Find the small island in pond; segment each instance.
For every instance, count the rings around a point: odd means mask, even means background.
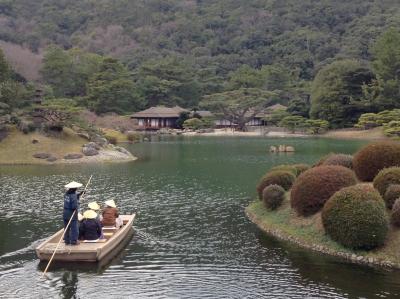
[[[282,165],[273,168],[263,176],[257,186],[258,199],[251,203],[246,209],[246,216],[263,231],[280,239],[288,241],[308,249],[344,258],[356,263],[396,268],[400,268],[400,143],[385,141],[370,144],[360,149],[354,156],[342,154],[329,154],[312,166],[304,164]]]

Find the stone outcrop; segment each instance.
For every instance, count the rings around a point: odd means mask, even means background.
[[[86,156],[94,156],[99,154],[98,150],[97,150],[93,147],[88,147],[84,146],[83,148],[82,146],[82,153]]]
[[[82,153],[86,156],[94,156],[99,154],[99,150],[102,148],[96,143],[94,142],[90,142],[88,143],[83,145],[82,149]]]

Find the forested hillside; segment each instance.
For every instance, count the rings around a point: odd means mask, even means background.
[[[0,39],[25,44],[35,51],[54,43],[64,48],[79,47],[91,52],[122,58],[132,69],[147,60],[167,56],[180,56],[197,69],[214,68],[217,75],[226,76],[228,72],[234,70],[243,63],[257,68],[270,64],[283,64],[302,79],[312,79],[317,69],[336,57],[345,57],[370,59],[369,47],[375,38],[387,27],[400,25],[399,1],[377,0],[354,0],[350,1],[314,0],[299,1],[295,0],[226,0],[222,1],[204,0],[84,0],[80,1],[64,0],[44,0],[40,1],[20,0],[0,0]]]
[[[226,0],[222,1],[204,0],[56,0],[0,0],[0,40],[29,47],[33,52],[44,53],[45,66],[41,69],[42,81],[52,87],[56,97],[84,97],[83,103],[98,112],[108,112],[96,109],[96,103],[89,103],[98,95],[88,95],[93,89],[102,94],[106,91],[96,89],[104,75],[105,67],[113,68],[113,64],[121,73],[112,78],[132,91],[115,111],[133,111],[156,104],[179,105],[195,108],[204,96],[242,88],[259,88],[274,92],[274,101],[291,105],[298,115],[308,116],[309,96],[312,90],[319,92],[317,86],[311,87],[311,83],[321,69],[338,60],[356,59],[360,65],[350,64],[364,74],[352,84],[371,84],[379,76],[371,63],[375,58],[373,48],[378,37],[391,28],[400,28],[400,4],[394,0],[302,0]],[[69,74],[70,78],[65,78],[65,72],[56,70],[68,55],[72,65],[76,56],[85,57],[89,69],[77,70],[83,81],[66,86],[71,79],[76,79],[76,73]],[[353,123],[362,112],[376,112],[380,107],[369,105],[366,109],[356,110],[349,119],[343,111],[345,120],[334,121],[336,127]],[[315,108],[311,116],[332,121],[332,115],[326,116]],[[242,79],[247,76],[251,84],[234,82],[235,76]],[[358,97],[364,97],[361,87],[353,93]],[[103,64],[102,59],[107,56],[117,59]],[[388,109],[395,108],[391,103],[381,108]],[[349,75],[353,70],[340,71],[344,75]],[[126,81],[130,75],[134,85]],[[104,74],[91,75],[102,70]],[[58,86],[53,80],[63,83]],[[54,77],[58,71],[60,77]]]

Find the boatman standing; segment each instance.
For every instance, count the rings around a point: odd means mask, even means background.
[[[77,192],[78,188],[82,187],[82,183],[74,182],[65,185],[66,192],[64,196],[64,209],[63,213],[64,229],[66,229],[64,236],[64,240],[66,245],[78,245],[79,243],[78,239],[79,235],[78,215],[79,203],[79,199],[83,192]],[[67,226],[72,216],[72,219],[68,227]]]

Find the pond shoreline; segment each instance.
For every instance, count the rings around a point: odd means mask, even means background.
[[[297,231],[298,227],[293,228],[299,224],[293,224],[291,223],[293,219],[281,219],[277,220],[270,216],[275,212],[267,211],[260,211],[261,201],[256,200],[246,207],[245,212],[247,218],[259,228],[263,232],[278,239],[289,242],[305,249],[332,256],[342,258],[352,263],[371,266],[375,266],[388,269],[400,269],[400,260],[386,259],[377,256],[371,251],[367,253],[365,252],[359,252],[343,248],[338,248],[334,246],[330,246],[322,242],[311,241],[303,235],[309,233],[303,231],[301,232]],[[375,252],[378,253],[379,249]],[[334,243],[332,240],[330,243]]]
[[[183,136],[200,136],[225,137],[229,136],[240,137],[251,137],[260,136],[264,137],[285,138],[311,138],[309,137],[322,138],[338,139],[349,140],[368,140],[372,141],[377,140],[390,140],[390,138],[384,135],[381,128],[377,127],[369,130],[347,129],[330,130],[324,134],[320,134],[314,135],[302,133],[291,133],[284,131],[267,131],[265,132],[261,130],[257,131],[249,131],[245,132],[239,131],[235,131],[231,129],[217,129],[212,132],[198,133],[200,132],[184,132],[180,134]]]

